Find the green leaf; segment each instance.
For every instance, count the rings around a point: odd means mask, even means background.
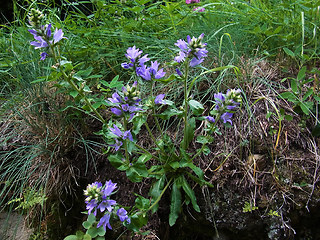
[[[167,120],[171,117],[174,116],[178,116],[178,117],[182,115],[183,113],[183,111],[178,110],[174,108],[170,108],[172,109],[168,109],[163,112],[164,113],[159,114],[155,114],[155,116],[165,120]]]
[[[293,119],[294,118],[290,115],[285,115],[284,118],[288,121],[292,121]]]
[[[129,169],[129,165],[127,164],[125,160],[123,160],[123,156],[119,154],[115,155],[110,155],[108,158],[109,162],[116,168],[121,171],[125,171],[125,170]]]
[[[105,237],[103,236],[99,236],[94,240],[105,240]]]
[[[78,92],[76,91],[70,91],[69,94],[70,95],[74,98],[76,98],[78,96]]]
[[[170,209],[169,220],[169,225],[172,226],[175,224],[181,211],[181,203],[182,205],[181,199],[181,195],[180,186],[177,185],[177,180],[176,178],[172,186],[171,199]]]
[[[300,81],[305,78],[306,70],[306,66],[305,66],[301,68],[298,74],[297,79],[299,81]]]
[[[144,153],[146,154],[142,154],[138,159],[137,162],[144,164],[152,158],[152,155],[148,153]]]
[[[153,204],[160,195],[164,187],[165,182],[166,178],[166,176],[164,175],[154,183],[151,188],[149,194],[150,195],[152,199],[151,204],[152,202]],[[157,211],[158,207],[158,204],[156,204],[152,209],[152,211],[153,213]]]
[[[136,135],[140,132],[141,128],[146,121],[147,119],[146,115],[141,115],[134,117],[132,121],[133,123],[133,128],[132,132]]]
[[[286,99],[293,102],[297,101],[297,97],[291,92],[284,92],[280,94],[279,93],[279,97]]]
[[[302,101],[306,101],[308,97],[309,97],[313,94],[313,90],[311,87],[304,95]]]
[[[144,198],[144,197],[137,194],[134,195],[138,196],[135,201],[135,207],[141,210],[147,210],[150,206],[150,200],[146,198]]]
[[[82,224],[85,229],[89,229],[93,224],[94,222],[95,224],[96,219],[94,215],[92,214],[91,213],[88,217],[87,221],[83,222],[83,224]]]
[[[179,162],[175,161],[168,164],[175,170],[179,168],[180,166]]]
[[[297,94],[298,92],[297,79],[291,79],[291,88],[293,92]]]
[[[212,136],[208,135],[206,136],[198,136],[196,140],[196,142],[203,144],[212,143],[214,139],[213,138]]]
[[[201,115],[203,113],[204,109],[203,105],[199,102],[195,100],[190,100],[189,103],[189,105],[193,113],[193,114],[197,115]]]
[[[148,171],[144,163],[136,162],[127,170],[126,169],[126,174],[129,179],[133,182],[140,182],[143,178],[148,176]]]
[[[78,240],[78,237],[75,235],[70,235],[66,237],[65,236],[64,240]]]
[[[141,229],[140,228],[146,225],[148,221],[147,214],[143,213],[142,214],[138,213],[136,213],[130,217],[131,221],[131,223],[126,227],[129,229],[133,231],[137,232]]]
[[[283,49],[286,54],[294,58],[295,56],[295,54],[289,49],[284,47]]]
[[[87,234],[91,236],[93,238],[97,237],[98,235],[98,229],[96,227],[92,227],[88,229],[86,233]]]
[[[170,82],[176,79],[176,76],[173,74],[172,74],[166,79],[155,79],[155,81],[157,81],[161,82],[165,84]]]
[[[194,211],[200,212],[200,209],[196,201],[196,197],[193,190],[192,189],[189,185],[184,176],[182,178],[182,187],[184,191],[190,199],[194,209],[196,210]]]
[[[183,139],[181,143],[181,147],[186,150],[193,139],[194,138],[195,122],[195,118],[192,118],[187,121],[187,122],[185,134]]]
[[[302,102],[298,104],[303,112],[304,114],[309,115],[310,112],[313,107],[313,102]]]
[[[104,236],[106,232],[106,229],[105,231],[103,226],[99,226],[101,227],[97,228],[97,232],[98,236]]]

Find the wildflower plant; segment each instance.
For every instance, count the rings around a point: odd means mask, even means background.
[[[84,224],[87,229],[100,229],[96,236],[103,236],[107,228],[112,229],[111,221],[115,215],[127,227],[132,230],[137,231],[148,222],[148,213],[157,211],[160,200],[168,190],[171,197],[169,220],[170,226],[174,225],[179,216],[183,204],[191,204],[196,212],[201,212],[195,194],[189,183],[191,179],[201,185],[212,185],[204,180],[204,173],[195,163],[196,158],[204,153],[206,146],[214,141],[212,136],[217,130],[219,120],[225,124],[232,125],[232,117],[241,104],[241,91],[232,89],[224,93],[215,93],[215,103],[209,116],[203,116],[204,105],[192,97],[194,83],[204,74],[228,68],[234,68],[234,66],[227,66],[209,70],[203,72],[192,79],[189,74],[191,67],[195,72],[208,55],[207,44],[203,42],[204,34],[197,37],[187,36],[186,40],[180,39],[174,44],[177,54],[173,57],[174,61],[167,67],[174,66],[175,73],[167,77],[161,62],[151,60],[147,54],[135,46],[128,48],[125,54],[126,60],[121,65],[124,70],[131,71],[135,79],[132,83],[114,91],[111,95],[104,91],[101,97],[96,97],[92,92],[73,63],[60,56],[56,48],[64,37],[62,30],[56,30],[52,37],[51,24],[43,25],[37,24],[30,32],[36,40],[30,43],[31,45],[45,50],[40,57],[44,60],[50,56],[55,62],[50,79],[57,82],[56,86],[62,88],[81,103],[81,107],[89,114],[95,116],[102,124],[102,128],[99,134],[103,136],[110,149],[106,151],[110,163],[120,171],[125,171],[127,177],[133,182],[140,182],[145,178],[152,178],[153,182],[149,192],[150,200],[142,196],[137,197],[135,204],[129,212],[119,206],[111,197],[117,185],[108,180],[104,185],[98,181],[89,185],[85,191],[88,223]],[[177,105],[166,97],[167,93],[160,93],[154,94],[154,85],[171,82],[175,81],[183,87],[183,101]],[[162,123],[171,118],[180,119],[182,124],[177,126],[177,135],[182,137],[174,141],[167,132],[161,127]],[[205,132],[205,136],[198,136],[196,140],[202,147],[193,152],[189,146],[195,139],[196,122],[205,121],[209,127]],[[154,145],[147,148],[139,144],[139,134],[143,126]],[[106,111],[98,107],[102,105],[107,107],[112,118],[106,121],[100,111]],[[143,96],[139,90],[142,83],[149,88],[147,95]],[[151,129],[149,125],[151,118],[155,124],[156,130]],[[166,110],[159,111],[164,105]],[[151,168],[147,163],[152,160]]]

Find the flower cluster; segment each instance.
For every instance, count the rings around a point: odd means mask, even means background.
[[[62,29],[56,29],[53,35],[53,36],[52,40],[50,40],[52,33],[51,26],[52,28],[51,24],[49,24],[45,26],[44,25],[40,26],[37,30],[33,29],[29,29],[28,31],[34,36],[35,41],[31,41],[30,44],[35,47],[35,49],[43,48],[47,48],[52,45],[54,45],[60,41],[62,39],[66,37],[63,37],[64,33],[63,33]],[[41,56],[40,60],[45,60],[45,59],[48,55],[48,53],[44,51],[39,55]]]
[[[111,147],[115,147],[115,149],[117,152],[122,145],[123,145],[122,140],[129,139],[131,141],[133,141],[133,138],[131,133],[130,130],[122,132],[114,123],[113,128],[109,126],[109,130],[117,137],[115,140],[116,141],[115,144],[110,145]],[[119,140],[120,138],[120,142]]]
[[[187,36],[187,42],[183,40],[179,39],[175,44],[180,49],[179,54],[179,55],[175,57],[175,61],[179,63],[183,62],[187,58],[192,58],[189,65],[192,67],[194,67],[198,65],[203,62],[205,56],[206,58],[207,56],[208,51],[205,49],[206,43],[202,43],[202,40],[204,36],[203,32],[198,38]]]
[[[133,82],[135,83],[130,87],[128,84],[127,86],[122,88],[122,92],[120,94],[116,92],[112,94],[112,98],[108,98],[109,103],[115,106],[111,108],[111,112],[116,115],[120,117],[126,117],[126,115],[129,115],[129,121],[133,117],[135,113],[142,110],[140,107],[139,103],[141,100],[139,97],[140,93],[137,89],[137,82]]]
[[[241,91],[240,89],[234,90],[236,89],[229,89],[226,94],[220,93],[214,94],[215,103],[215,108],[214,113],[220,115],[220,119],[225,123],[229,122],[232,126],[232,121],[231,119],[234,113],[234,112],[239,106],[241,102]],[[210,116],[205,117],[209,122],[214,123],[215,121],[214,117]]]
[[[44,15],[40,10],[32,8],[28,16],[29,22],[30,25],[36,28],[40,25],[42,20],[43,20],[44,16]]]
[[[127,212],[124,208],[120,208],[116,206],[117,204],[115,200],[110,199],[111,195],[116,188],[116,184],[110,180],[106,182],[104,187],[101,182],[96,182],[88,185],[84,191],[86,207],[87,208],[89,216],[92,212],[96,217],[99,212],[104,214],[99,221],[97,227],[103,226],[106,231],[106,225],[110,229],[112,229],[110,222],[110,218],[115,211],[121,222],[127,221],[125,222],[130,223],[130,219],[127,214]]]
[[[143,51],[139,50],[134,45],[133,47],[129,47],[127,50],[127,54],[124,55],[129,59],[129,63],[125,62],[120,65],[125,69],[135,68],[136,74],[145,80],[158,79],[159,79],[165,76],[166,72],[164,72],[162,68],[160,70],[159,67],[160,64],[156,61],[151,61],[151,65],[152,66],[148,67],[144,64],[149,61],[148,54],[147,54],[142,57],[140,57]]]

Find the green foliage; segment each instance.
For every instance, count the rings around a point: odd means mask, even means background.
[[[39,205],[43,206],[44,203],[47,199],[46,195],[44,194],[43,190],[37,190],[29,188],[28,188],[26,189],[25,189],[22,197],[11,200],[6,204],[9,204],[18,203],[18,205],[15,209],[29,210],[33,207],[39,204]]]
[[[104,230],[103,226],[97,228],[97,224],[96,217],[92,214],[88,215],[88,216],[87,220],[83,222],[82,226],[86,229],[86,233],[81,232],[83,231],[78,231],[77,230],[76,235],[70,235],[64,238],[64,240],[89,240],[93,239],[98,240],[104,240],[106,231]]]
[[[318,104],[320,100],[320,96],[319,92],[317,88],[318,81],[317,74],[319,74],[318,70],[314,68],[310,71],[307,71],[307,67],[303,66],[298,73],[296,78],[286,78],[281,81],[288,81],[290,85],[291,89],[289,91],[285,91],[279,94],[279,97],[285,99],[290,102],[294,104],[293,110],[297,113],[303,115],[303,119],[313,117],[318,124],[316,113],[316,109]],[[317,134],[316,130],[314,130],[314,134]]]
[[[244,213],[251,212],[258,209],[258,207],[253,205],[250,201],[250,204],[249,202],[245,202],[245,204],[243,208],[243,211]]]

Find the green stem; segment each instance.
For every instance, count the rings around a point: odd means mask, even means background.
[[[128,146],[128,142],[127,139],[124,139],[125,156],[127,162],[129,162]],[[127,131],[127,120],[125,116],[124,117],[123,119],[124,131]]]
[[[202,153],[206,145],[206,143],[204,143],[199,151],[192,157],[191,162]],[[219,113],[215,120],[215,121],[211,127],[209,132],[211,132],[213,129],[214,131],[214,129],[222,114],[220,113]]]
[[[172,178],[171,178],[165,187],[162,191],[161,193],[154,203],[146,210],[149,211],[157,204],[158,204],[158,203],[161,199],[161,198],[165,192],[167,188],[168,188],[172,181]]]
[[[159,158],[155,156],[147,150],[141,146],[135,143],[135,146],[144,152],[151,155],[152,157],[153,158],[159,161],[160,161],[160,158]]]
[[[188,91],[187,84],[188,74],[189,66],[189,62],[186,58],[185,64],[185,68],[184,85],[184,117],[184,139],[187,139],[187,127],[188,109]],[[187,148],[187,146],[185,146],[183,147]]]

